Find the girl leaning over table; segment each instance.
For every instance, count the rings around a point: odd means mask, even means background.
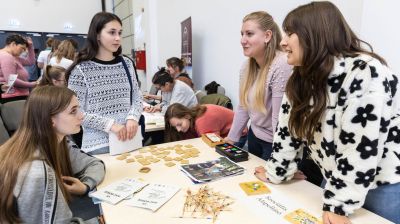
[[[232,125],[234,115],[233,111],[222,106],[210,104],[198,105],[194,107],[190,108],[178,103],[174,103],[167,108],[165,115],[165,135],[166,142],[176,141],[200,137],[203,134],[210,133],[214,133],[222,137],[226,137]],[[243,131],[242,137],[246,139],[247,129]]]
[[[294,72],[287,84],[286,95],[283,99],[277,131],[274,136],[273,153],[265,167],[257,167],[255,174],[260,180],[276,183],[296,178],[297,164],[306,146],[310,149],[312,158],[319,167],[325,180],[323,199],[323,224],[351,224],[348,216],[358,209],[362,207],[396,223],[400,223],[400,142],[399,84],[397,76],[387,68],[385,61],[373,52],[361,47],[362,41],[355,35],[336,6],[329,2],[313,2],[294,9],[286,17],[283,23],[283,29],[286,35],[281,44],[288,53],[288,63],[294,65]]]

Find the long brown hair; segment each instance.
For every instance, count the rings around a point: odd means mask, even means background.
[[[174,141],[183,140],[183,133],[177,131],[175,127],[172,127],[170,123],[170,119],[175,118],[173,117],[180,119],[185,117],[188,116],[190,121],[190,126],[189,130],[194,128],[194,124],[196,119],[205,113],[207,109],[207,107],[203,105],[198,105],[192,108],[189,108],[178,103],[173,103],[175,104],[170,105],[166,111],[165,116],[165,138],[166,142],[170,142]]]
[[[264,55],[264,64],[259,66],[254,58],[249,58],[247,68],[245,72],[244,79],[244,85],[241,85],[240,90],[240,103],[243,107],[248,108],[249,106],[248,99],[249,91],[254,84],[255,86],[255,105],[253,105],[253,108],[263,113],[266,113],[265,102],[265,87],[269,68],[273,61],[276,55],[277,51],[281,50],[280,42],[282,38],[279,27],[268,13],[263,11],[259,11],[248,14],[244,17],[243,22],[244,23],[247,21],[254,21],[258,24],[260,29],[264,31],[271,30],[272,36],[270,40],[266,45]]]
[[[284,31],[289,35],[293,33],[297,34],[301,48],[303,49],[302,65],[294,67],[293,75],[289,78],[286,88],[286,93],[292,107],[289,120],[289,129],[291,133],[299,138],[307,140],[310,143],[313,139],[313,135],[324,112],[326,107],[328,98],[327,87],[327,83],[328,77],[334,65],[334,57],[346,56],[354,57],[362,53],[370,55],[378,59],[385,64],[384,60],[376,54],[373,51],[369,44],[359,39],[353,32],[336,6],[330,2],[325,2],[314,2],[300,6],[289,13],[284,20],[283,25]],[[370,47],[370,52],[364,49],[360,44],[365,44]]]
[[[21,222],[15,209],[13,192],[17,179],[20,168],[24,165],[35,159],[36,152],[39,151],[39,156],[50,166],[54,169],[59,187],[67,201],[71,198],[62,183],[61,176],[72,176],[72,170],[65,137],[59,144],[57,136],[52,124],[52,117],[63,111],[67,108],[75,94],[74,92],[65,87],[50,86],[36,87],[31,94],[25,105],[24,113],[21,124],[13,136],[0,147],[0,210],[0,222],[5,222],[12,223]]]

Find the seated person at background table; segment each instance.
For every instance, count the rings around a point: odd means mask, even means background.
[[[60,66],[66,69],[68,69],[72,64],[74,60],[75,56],[75,48],[71,41],[67,40],[63,40],[60,44],[57,49],[52,56],[52,57],[49,62],[49,65],[56,66]]]
[[[6,44],[4,48],[0,49],[0,82],[4,83],[8,82],[10,74],[18,74],[17,78],[12,89],[9,93],[1,93],[1,102],[4,103],[10,101],[25,99],[29,96],[29,90],[37,85],[37,81],[30,82],[28,81],[29,77],[29,73],[24,67],[24,65],[31,65],[35,63],[35,56],[33,44],[30,38],[25,39],[25,38],[18,34],[10,34],[6,39]],[[25,50],[28,50],[28,55],[26,59],[19,57]]]
[[[145,107],[145,111],[150,113],[155,112],[162,112],[164,115],[169,105],[175,103],[179,103],[189,108],[198,105],[197,99],[193,91],[189,86],[182,82],[178,80],[174,80],[171,76],[164,68],[160,68],[162,69],[156,72],[152,80],[153,84],[159,89],[161,90],[162,94],[162,102],[154,106]]]
[[[59,66],[55,66],[47,65],[44,69],[43,77],[42,78],[39,83],[39,86],[53,85],[58,86],[66,86],[65,73],[65,68]]]
[[[361,46],[368,46],[355,35],[336,6],[329,2],[312,2],[292,10],[284,19],[283,26],[286,36],[280,43],[288,53],[287,63],[295,66],[293,74],[289,80],[283,100],[277,131],[274,137],[274,152],[265,167],[257,167],[255,174],[259,179],[276,183],[292,179],[297,169],[297,163],[306,145],[310,149],[312,158],[320,168],[326,182],[324,188],[322,214],[324,224],[335,224],[352,223],[347,216],[362,207],[395,223],[400,223],[400,112],[400,102],[398,77],[387,67],[385,61],[371,50],[366,50]]]
[[[167,142],[182,140],[200,137],[202,134],[209,133],[215,133],[223,137],[224,137],[228,134],[231,127],[234,115],[234,111],[221,106],[210,104],[197,105],[197,106],[190,108],[184,106],[178,103],[175,103],[169,106],[165,114],[165,138]],[[244,135],[245,136],[247,132],[246,128]]]
[[[84,196],[104,179],[105,169],[102,161],[83,153],[70,142],[68,144],[66,136],[78,132],[83,119],[83,114],[80,110],[78,101],[75,93],[65,87],[49,86],[37,87],[31,94],[27,101],[23,117],[19,128],[13,136],[0,147],[0,190],[1,194],[0,201],[0,223],[71,223],[72,214],[69,205],[74,196]]]
[[[48,59],[48,55],[49,55],[51,51],[51,47],[54,39],[53,37],[49,37],[46,41],[46,49],[41,51],[38,56],[37,61],[37,65],[41,70],[41,71],[40,75],[42,76],[47,65]]]
[[[250,126],[248,136],[248,146],[249,152],[265,160],[268,159],[272,151],[272,144],[273,134],[276,128],[282,97],[284,93],[286,82],[292,72],[292,66],[288,65],[286,61],[286,55],[282,50],[279,44],[281,37],[280,29],[271,16],[266,12],[261,11],[248,14],[243,18],[241,43],[244,55],[248,57],[247,62],[243,64],[240,74],[240,102],[236,110],[232,127],[225,141],[232,144],[238,141],[242,132],[250,119]]]
[[[193,89],[194,89],[194,85],[192,80],[186,72],[184,72],[184,69],[185,65],[184,61],[176,57],[172,57],[166,60],[167,69],[170,74],[174,79],[179,80],[185,83],[191,87]]]

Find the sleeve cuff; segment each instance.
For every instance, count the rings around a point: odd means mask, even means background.
[[[343,210],[343,206],[342,205],[340,206],[335,206],[328,204],[324,203],[323,206],[323,211],[326,211],[334,213],[338,215],[344,216],[348,216],[348,214]]]
[[[140,117],[138,118],[132,115],[130,115],[126,117],[126,120],[136,120],[134,121],[139,122]]]
[[[112,125],[116,122],[115,121],[114,119],[110,119],[107,123],[104,131],[108,133],[110,133]]]

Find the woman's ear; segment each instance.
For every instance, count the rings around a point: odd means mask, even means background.
[[[53,116],[51,119],[52,125],[52,127],[55,127],[56,125],[55,118]]]
[[[267,30],[266,32],[265,30],[265,44],[266,44],[271,40],[272,36],[273,35],[271,30]]]

